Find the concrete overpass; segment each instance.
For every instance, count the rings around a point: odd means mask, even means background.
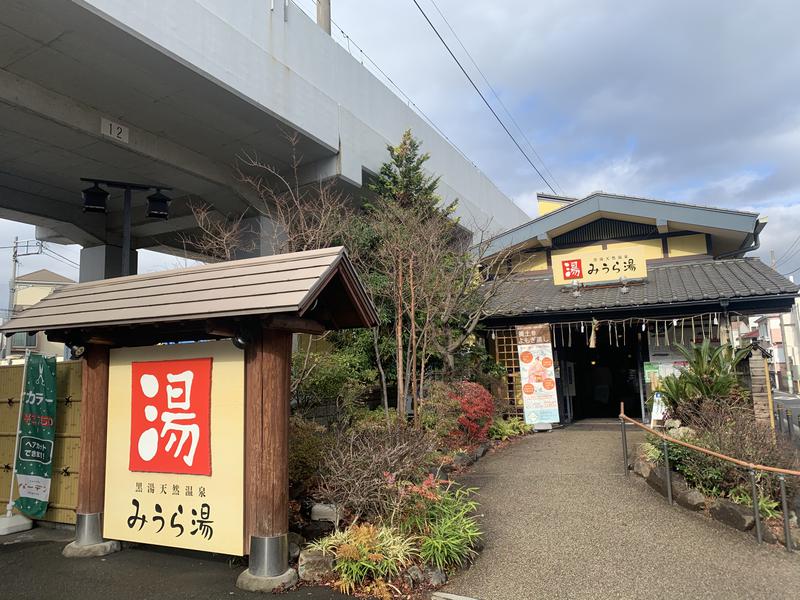
[[[299,132],[304,175],[309,181],[334,177],[354,196],[386,158],[385,145],[398,142],[403,131],[410,127],[431,155],[430,169],[441,176],[440,192],[446,200],[458,198],[462,223],[469,228],[489,225],[496,232],[521,224],[529,218],[482,173],[291,2],[264,0],[0,0],[0,217],[36,225],[39,239],[83,245],[81,279],[116,276],[121,260],[121,202],[112,195],[107,215],[81,212],[81,177],[159,184],[174,188],[172,216],[169,221],[146,220],[143,194],[133,200],[133,248],[180,249],[180,231],[193,229],[194,221],[185,203],[190,199],[203,200],[221,214],[240,214],[255,201],[237,182],[233,170],[236,154],[246,149],[281,169],[289,168],[291,148],[281,129]]]

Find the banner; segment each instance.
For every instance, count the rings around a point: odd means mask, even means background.
[[[525,422],[530,425],[558,423],[560,420],[552,349],[549,325],[539,325],[517,326],[518,352]]]
[[[244,353],[227,341],[219,341],[137,348],[112,349],[110,356],[108,425],[106,462],[104,538],[242,556],[244,550]]]
[[[30,354],[27,359],[23,395],[21,399],[18,451],[16,459],[16,474],[19,492],[19,498],[14,502],[14,507],[34,519],[42,519],[47,509],[50,490],[53,453],[55,438],[56,406],[56,360],[37,354]]]

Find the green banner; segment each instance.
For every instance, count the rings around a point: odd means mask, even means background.
[[[47,510],[50,488],[55,435],[56,413],[56,360],[36,354],[30,354],[27,359],[25,374],[25,382],[21,405],[18,450],[16,461],[16,468],[19,496],[14,505],[20,511],[32,518],[42,518]]]

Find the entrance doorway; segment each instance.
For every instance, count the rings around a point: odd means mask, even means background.
[[[567,386],[564,376],[560,377],[561,394],[566,403],[571,403],[571,409],[566,410],[573,420],[596,418],[615,418],[619,415],[620,403],[624,402],[626,415],[639,419],[642,414],[640,388],[642,384],[641,365],[647,358],[647,335],[633,325],[619,323],[609,331],[608,326],[603,323],[596,332],[594,348],[590,347],[588,331],[590,326],[586,324],[584,333],[577,333],[574,325],[569,344],[555,346],[562,373],[569,373],[573,383]]]

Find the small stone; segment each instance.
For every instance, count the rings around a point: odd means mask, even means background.
[[[666,484],[664,472],[664,467],[660,465],[657,465],[649,471],[646,477],[647,483],[662,495],[666,495]]]
[[[306,542],[303,536],[296,532],[290,531],[287,535],[287,540],[289,544],[293,543],[302,548]]]
[[[425,576],[421,569],[417,565],[413,565],[408,568],[406,572],[411,579],[414,584],[418,584],[424,581]]]
[[[288,546],[288,550],[289,560],[294,561],[299,557],[300,552],[300,548],[297,544],[293,542],[289,542]]]
[[[488,443],[484,443],[479,446],[476,450],[476,457],[479,459],[486,455],[489,449],[489,445]]]
[[[706,497],[696,489],[692,488],[681,492],[674,497],[676,503],[690,510],[697,511],[702,511],[706,505]]]
[[[438,569],[427,569],[425,572],[425,576],[428,583],[433,586],[439,586],[443,585],[447,582],[447,578],[444,572]]]
[[[315,503],[311,509],[311,521],[325,521],[333,523],[337,523],[339,519],[339,513],[335,504]]]
[[[762,541],[769,544],[775,544],[779,542],[779,540],[771,529],[762,522]],[[752,530],[754,537],[757,537],[757,533],[755,527]]]
[[[473,454],[464,452],[460,452],[455,455],[453,461],[453,465],[458,468],[463,468],[469,466],[475,462],[475,458]]]
[[[747,507],[736,504],[729,500],[722,498],[718,498],[713,501],[709,507],[709,512],[713,518],[734,528],[743,531],[747,531],[753,528],[755,522],[751,509]]]
[[[334,527],[333,523],[325,521],[312,521],[302,527],[302,536],[307,540],[312,541],[317,540],[328,535],[333,531]]]
[[[301,580],[316,582],[330,577],[333,573],[333,565],[334,559],[333,555],[324,555],[322,552],[314,550],[302,550],[299,555],[298,566],[298,572]]]

